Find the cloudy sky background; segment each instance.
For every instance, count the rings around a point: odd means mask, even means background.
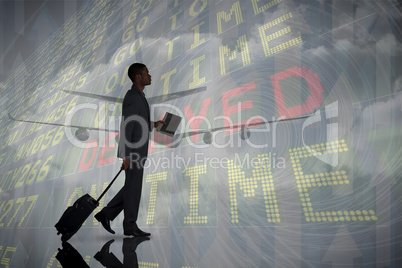
[[[200,37],[207,40],[199,49],[187,50],[174,50],[172,63],[159,62],[167,58],[168,48],[166,44],[174,36],[167,29],[169,20],[165,17],[164,23],[152,23],[160,18],[166,6],[162,0],[153,2],[150,26],[140,33],[144,38],[144,43],[157,50],[158,54],[137,54],[124,60],[122,64],[114,66],[113,62],[123,47],[134,43],[134,37],[122,45],[121,36],[128,27],[125,22],[133,9],[119,10],[115,31],[108,31],[106,36],[111,39],[97,49],[101,50],[111,43],[115,44],[106,50],[107,55],[99,60],[89,74],[93,81],[80,90],[104,95],[106,82],[116,70],[120,72],[120,80],[125,66],[135,60],[142,59],[159,60],[151,63],[153,71],[153,84],[146,93],[150,96],[162,95],[160,76],[171,67],[177,67],[181,78],[181,85],[191,82],[192,68],[189,62],[195,55],[209,52],[214,58],[220,45],[230,44],[231,48],[236,44],[239,33],[246,33],[252,64],[248,67],[230,72],[222,79],[214,72],[219,70],[218,60],[210,68],[204,67],[201,71],[207,78],[208,91],[187,99],[194,110],[199,110],[204,99],[212,97],[213,112],[206,117],[211,119],[222,112],[221,92],[254,80],[258,86],[258,92],[250,92],[237,100],[252,99],[258,111],[263,111],[266,118],[278,115],[269,75],[296,66],[306,65],[319,74],[325,93],[321,109],[337,101],[339,106],[337,122],[339,139],[345,139],[351,152],[340,156],[340,169],[344,169],[357,180],[352,188],[335,186],[328,198],[323,190],[321,198],[326,205],[337,207],[336,199],[359,202],[369,201],[364,205],[380,208],[383,204],[379,225],[386,226],[387,234],[384,238],[390,250],[398,251],[398,233],[391,239],[391,230],[398,230],[391,219],[390,213],[401,208],[401,200],[391,198],[391,187],[378,194],[380,187],[394,185],[393,194],[398,197],[401,193],[400,172],[401,144],[402,34],[402,5],[398,0],[369,1],[365,0],[347,1],[326,0],[314,1],[285,1],[255,17],[251,8],[244,12],[245,22],[239,27],[234,27],[220,35],[216,33],[216,17],[211,16],[210,27],[201,28]],[[20,67],[30,63],[35,51],[71,17],[77,13],[86,1],[1,1],[0,8],[2,23],[0,29],[0,86]],[[289,163],[287,170],[275,170],[275,186],[282,193],[280,210],[287,224],[281,231],[277,229],[276,242],[295,251],[294,260],[302,254],[302,235],[299,197],[294,195],[295,190],[293,169]],[[258,27],[290,11],[294,18],[281,24],[292,27],[291,37],[303,36],[304,42],[275,55],[275,60],[265,59]],[[302,145],[301,124],[285,124],[281,126],[277,151],[278,155],[287,155],[290,147]],[[308,91],[302,92],[302,79],[291,79],[285,86],[298,89],[297,93],[287,90],[283,95],[292,103],[297,103],[309,96]],[[183,46],[191,44],[194,38],[190,28],[198,21],[187,21],[189,14],[178,20],[184,24],[180,25],[181,37]],[[256,152],[245,145],[241,148],[209,149],[203,151],[207,155],[222,156]],[[0,93],[0,104],[7,105],[16,117],[22,115],[22,110],[8,101],[14,96],[13,87],[9,87]],[[80,179],[89,174],[77,172],[66,179],[62,177],[58,182],[59,187],[69,189],[81,184]],[[344,227],[319,237],[306,235],[303,239],[311,241],[310,247],[320,240],[330,243],[336,234],[348,232]],[[275,264],[287,266],[289,254],[278,246],[275,250]],[[325,123],[309,131],[310,140],[325,138],[327,132]],[[26,111],[28,118],[36,120],[47,115],[48,111],[37,113],[39,106],[33,105]],[[174,152],[190,159],[198,151],[188,146],[179,146]],[[209,4],[209,10],[228,9],[234,1],[217,1]],[[304,166],[311,173],[327,167],[318,161],[311,161]],[[112,174],[113,170],[109,167],[106,171],[96,167],[88,172],[95,181],[102,171]],[[112,96],[119,97],[130,87],[127,80],[125,85],[108,93]],[[93,118],[95,111],[82,115],[81,123],[95,125]],[[55,67],[54,75],[48,80],[50,85],[62,75],[56,73],[63,63],[63,55]],[[229,239],[224,229],[218,238],[220,244],[224,246]],[[1,112],[2,126],[12,124],[7,118],[7,110]],[[266,136],[252,133],[252,141],[263,142]],[[180,184],[178,191],[188,197],[190,190]],[[35,161],[49,153],[45,151],[28,159]],[[186,103],[178,100],[170,102],[182,109]],[[219,169],[214,176],[227,176],[227,170]],[[73,37],[66,48],[66,54],[73,49]],[[5,172],[15,167],[14,163],[1,167]],[[64,169],[61,162],[51,167],[58,171]],[[400,214],[396,213],[391,218],[397,223],[401,220]],[[210,204],[205,207],[213,211],[221,209]],[[250,210],[250,215],[259,216],[260,210]],[[165,195],[163,201],[168,207],[170,195]],[[28,138],[33,139],[44,132],[38,131]],[[79,98],[83,102],[98,103],[94,100]],[[147,210],[146,201],[143,205],[143,220]],[[184,6],[187,11],[192,1],[186,1]],[[19,141],[4,150],[15,149]],[[215,187],[213,179],[206,186]],[[175,201],[186,208],[186,202]],[[221,144],[226,137],[217,137]],[[1,193],[8,197],[15,192]],[[165,213],[160,213],[160,217],[170,217]],[[177,177],[184,176],[179,169]],[[369,226],[370,231],[375,232],[375,227]],[[16,129],[23,128],[25,124],[20,124]],[[173,1],[168,1],[168,7],[172,6]],[[157,153],[155,158],[166,155]],[[35,91],[27,93],[35,97]],[[65,149],[73,146],[65,143]],[[249,240],[246,246],[255,243]],[[357,239],[363,238],[356,232]],[[382,251],[376,251],[379,258]],[[73,97],[66,94],[65,99]],[[83,154],[79,151],[77,158]]]

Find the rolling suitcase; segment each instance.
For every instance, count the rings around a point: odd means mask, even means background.
[[[109,189],[124,168],[121,168],[120,170],[108,186],[102,193],[97,200],[93,198],[88,194],[86,194],[75,201],[73,205],[67,208],[55,226],[58,232],[57,235],[62,234],[61,240],[64,242],[70,239],[80,228],[85,221],[89,216],[98,206],[101,199]]]

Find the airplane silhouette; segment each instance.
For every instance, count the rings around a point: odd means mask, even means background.
[[[180,142],[182,138],[204,133],[203,140],[206,144],[210,144],[212,141],[212,133],[218,131],[229,129],[235,130],[240,128],[240,135],[241,139],[245,140],[249,138],[251,134],[249,129],[252,127],[281,122],[301,119],[309,117],[315,113],[317,109],[312,112],[303,116],[288,118],[280,118],[276,120],[254,123],[214,128],[210,129],[200,129],[189,132],[179,133],[173,136],[173,147],[177,146]],[[49,125],[77,128],[75,135],[77,139],[83,142],[87,141],[89,138],[89,130],[93,130],[111,132],[119,132],[119,130],[113,129],[89,127],[85,126],[72,125],[25,120],[17,119],[8,114],[10,119],[16,121]],[[205,86],[184,91],[147,98],[148,102],[150,105],[175,99],[180,98],[207,90]],[[61,90],[68,93],[81,96],[104,100],[112,102],[122,103],[123,98],[95,94],[83,92]]]

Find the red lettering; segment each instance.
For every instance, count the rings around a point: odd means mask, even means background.
[[[191,110],[191,108],[189,104],[188,106],[184,107],[184,112],[187,118],[190,122],[190,128],[193,129],[199,129],[199,125],[206,120],[203,119],[201,118],[196,118],[192,120],[191,119],[195,117],[194,113]],[[204,99],[203,104],[200,111],[198,115],[200,117],[206,117],[206,114],[209,106],[211,102],[211,98],[206,98],[208,99]],[[199,140],[199,134],[194,134],[196,135],[192,135],[191,138],[192,142],[195,142]]]
[[[233,97],[247,92],[256,88],[255,82],[252,82],[237,88],[232,89],[226,92],[222,93],[222,98],[223,112],[224,116],[229,117],[233,114],[237,113],[244,110],[253,108],[253,104],[252,100],[248,100],[234,105],[229,105],[229,99]],[[229,120],[225,120],[224,125],[227,129],[225,133],[235,132],[240,130],[239,126],[243,125],[247,122],[247,124],[257,124],[263,122],[260,116],[250,121],[244,120],[240,122],[236,122],[235,124],[231,125]]]
[[[83,155],[78,171],[81,171],[89,169],[92,164],[97,152],[98,144],[97,140],[93,140],[93,141],[88,142]],[[91,150],[92,148],[92,154],[89,160],[86,162],[88,151]]]
[[[163,134],[157,131],[154,131],[154,136],[153,140],[150,141],[149,149],[148,152],[149,154],[154,152],[155,148],[155,142],[159,144],[166,144],[168,148],[172,144],[173,138],[169,136]],[[163,114],[159,119],[160,120],[162,120],[164,116]]]
[[[155,142],[152,140],[151,139],[149,145],[148,154],[149,154],[153,153],[155,150]]]
[[[115,139],[115,138],[118,134],[118,132],[116,132],[106,136],[104,146],[101,152],[100,158],[98,162],[98,166],[101,166],[112,163],[115,161],[115,154],[106,158],[105,159],[105,154],[110,151],[114,151],[114,150],[116,143],[116,142],[114,142],[110,147],[109,144],[109,140],[111,140],[111,139],[115,141]]]
[[[286,118],[298,116],[308,113],[312,112],[314,108],[320,107],[320,105],[323,101],[322,96],[323,91],[322,86],[317,74],[312,73],[312,71],[306,69],[306,67],[294,67],[271,76],[271,81],[274,89],[274,93],[278,110],[279,116],[285,116]],[[295,76],[304,78],[308,85],[310,91],[310,95],[307,99],[303,104],[287,108],[284,100],[280,85],[280,81],[291,76]]]

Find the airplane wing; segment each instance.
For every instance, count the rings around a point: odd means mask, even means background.
[[[275,120],[255,123],[245,124],[226,127],[221,127],[209,129],[202,129],[194,130],[189,132],[179,133],[175,134],[172,139],[172,145],[171,143],[172,148],[178,146],[184,137],[188,137],[199,134],[203,134],[203,139],[205,143],[210,144],[212,141],[212,133],[218,131],[229,129],[240,129],[240,137],[244,140],[249,138],[251,134],[249,130],[252,127],[274,123],[278,123],[286,121],[298,120],[300,119],[307,118],[314,114],[318,109],[314,109],[314,111],[308,114],[297,117],[279,119]],[[169,145],[164,143],[155,141],[162,144]]]
[[[150,105],[167,101],[187,96],[207,90],[206,89],[206,87],[198,87],[200,88],[196,88],[174,93],[152,97],[147,98],[147,100]],[[123,99],[124,98],[117,97],[107,96],[89,93],[76,91],[73,91],[61,90],[68,93],[77,95],[87,97],[104,100],[112,102],[115,102],[122,103]]]
[[[15,121],[31,123],[36,123],[40,124],[58,126],[71,127],[88,130],[97,130],[109,132],[117,132],[120,130],[115,130],[98,128],[83,126],[74,125],[70,125],[55,123],[42,122],[38,121],[25,120],[17,119],[13,117],[12,117],[10,113],[8,113],[9,119]]]
[[[200,88],[196,88],[183,91],[179,92],[171,93],[166,95],[162,95],[153,97],[147,98],[147,100],[150,105],[153,104],[159,103],[175,99],[191,95],[197,93],[205,91],[208,88],[206,87],[198,87]]]
[[[297,120],[310,117],[312,115],[318,110],[316,108],[313,112],[306,115],[300,116],[298,117],[286,118],[269,121],[254,123],[247,124],[237,125],[226,127],[221,127],[209,129],[202,129],[196,130],[189,132],[175,134],[176,137],[183,135],[182,137],[193,136],[193,135],[211,133],[218,131],[229,129],[234,129],[234,130],[238,129],[242,130],[246,130],[252,127],[269,124],[272,123],[277,123],[287,121]]]
[[[103,100],[109,101],[111,102],[115,102],[122,103],[123,99],[123,98],[108,96],[101,95],[89,93],[76,91],[70,91],[62,89],[61,90],[70,94],[72,94],[87,97]]]

